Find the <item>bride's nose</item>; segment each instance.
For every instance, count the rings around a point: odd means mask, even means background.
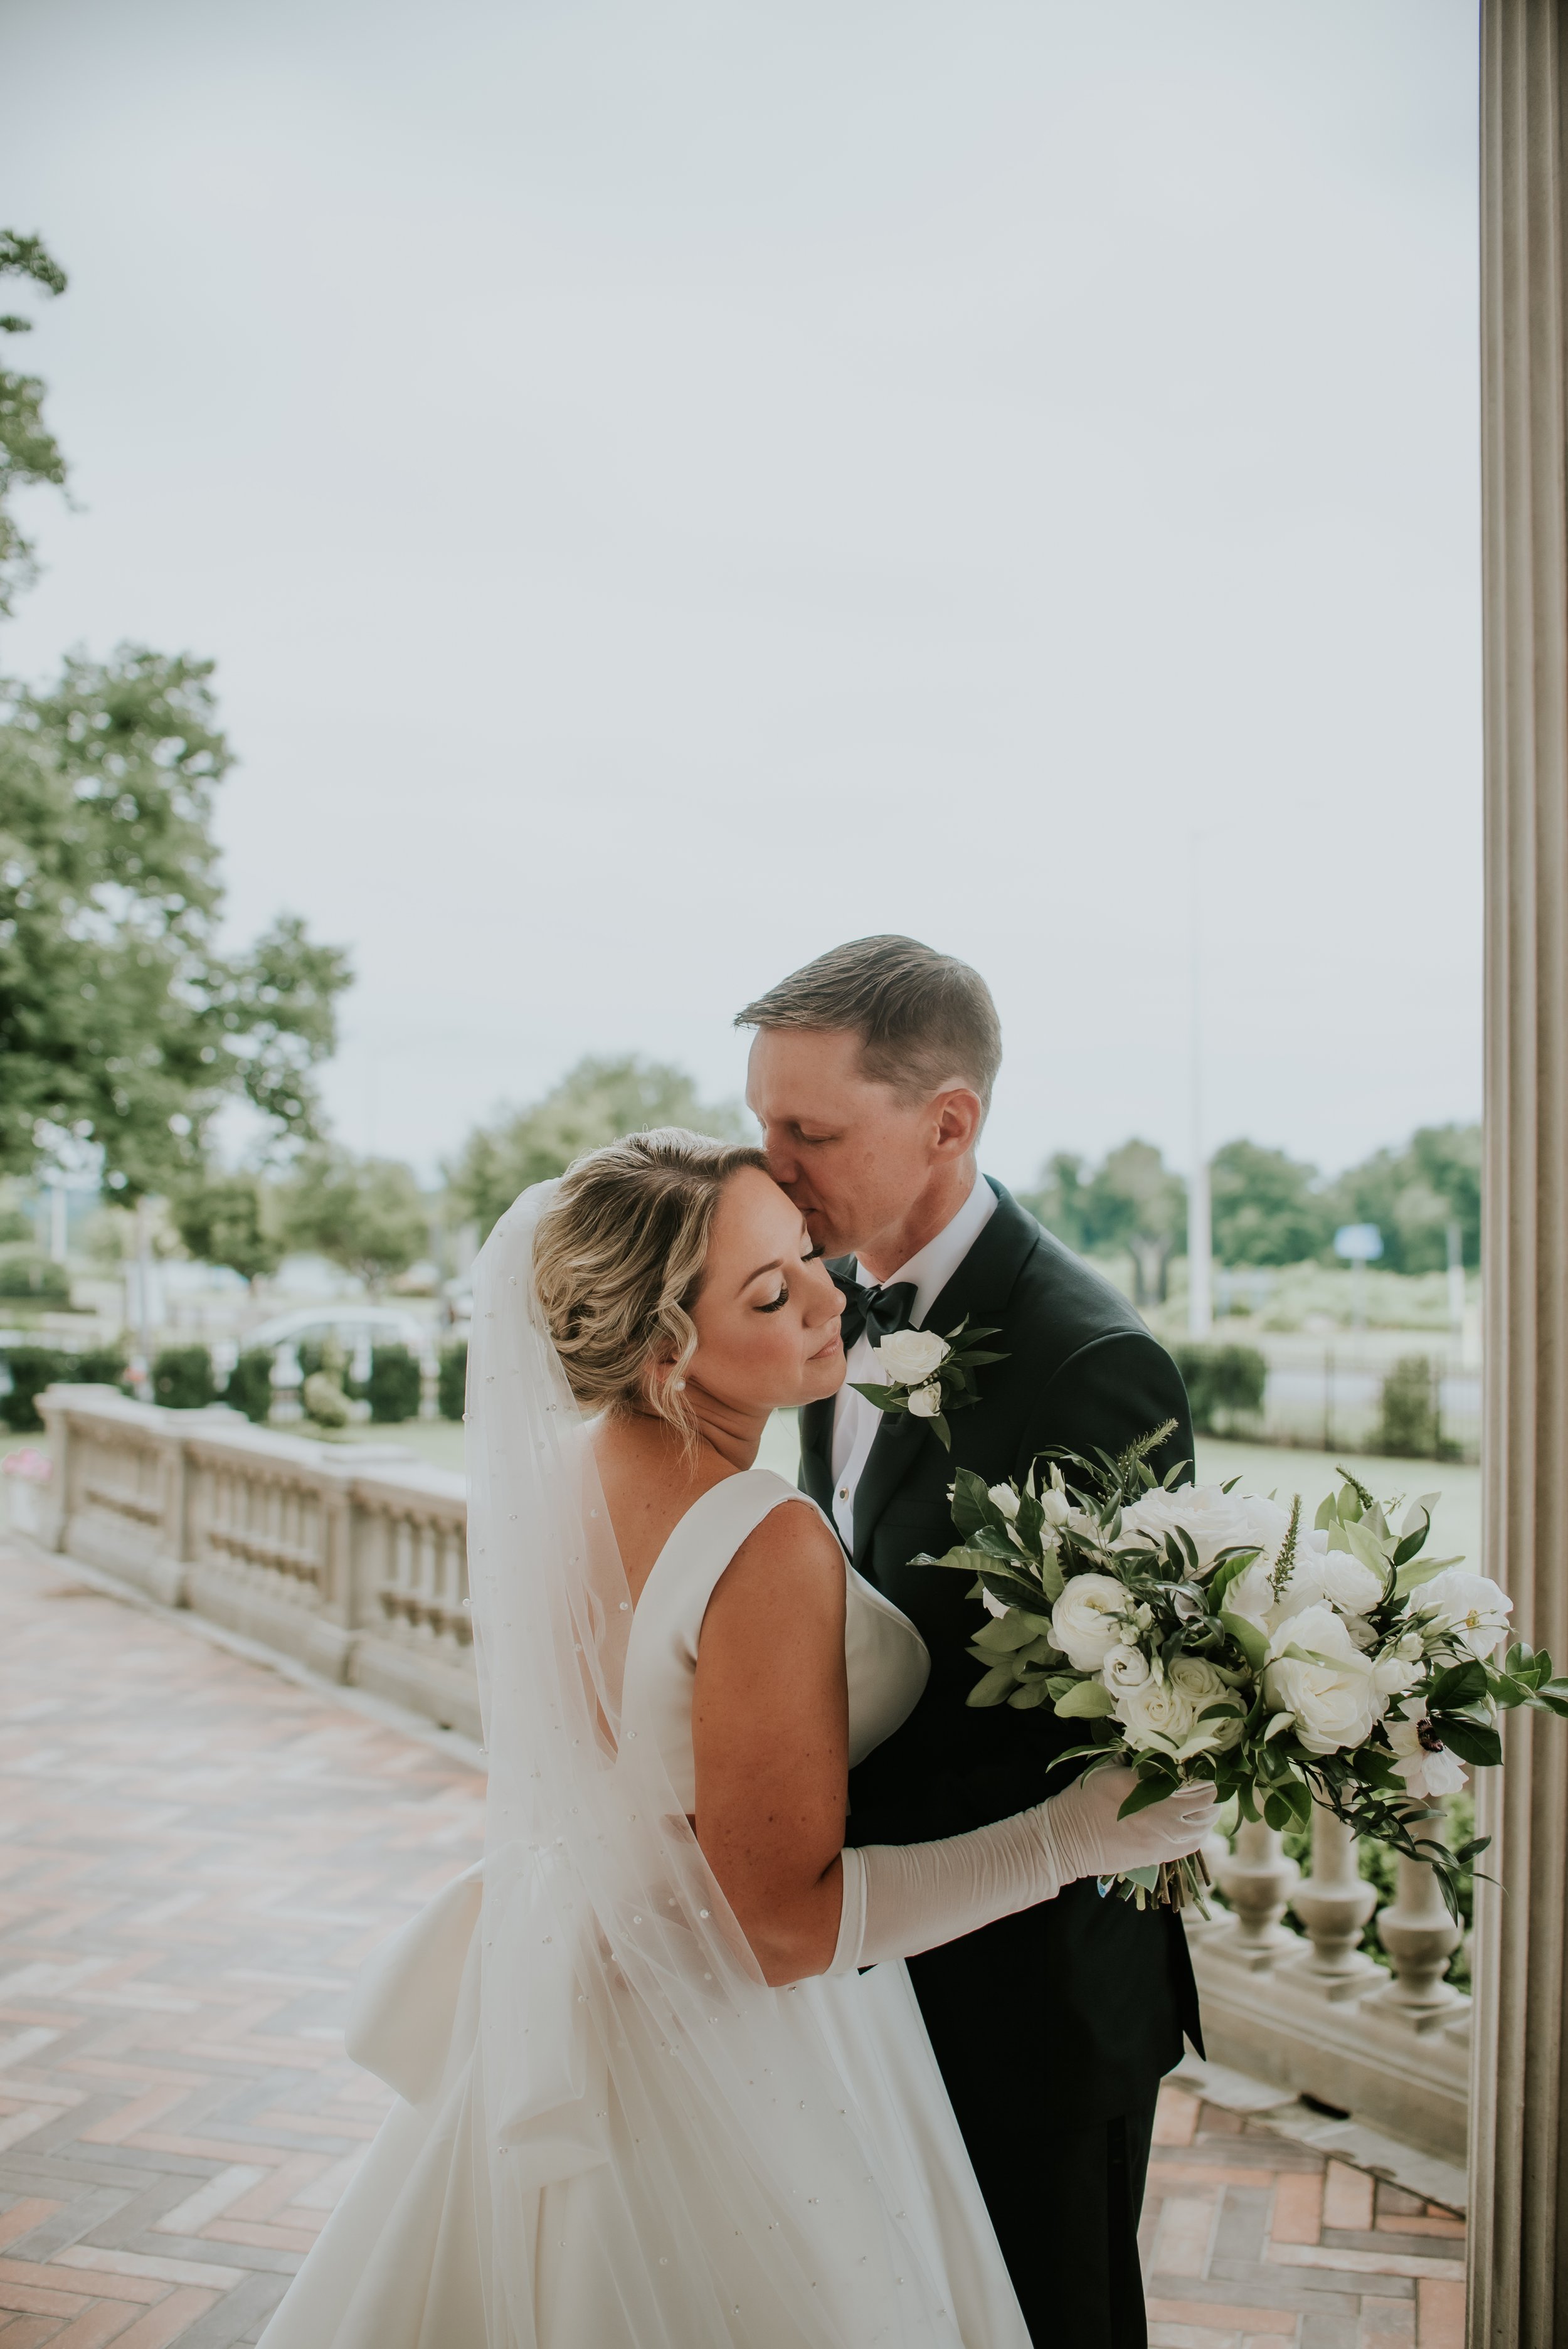
[[[829,1324],[841,1319],[844,1309],[844,1295],[819,1260],[809,1267],[814,1278],[813,1293],[807,1306],[806,1319],[808,1327],[814,1330],[826,1328]]]

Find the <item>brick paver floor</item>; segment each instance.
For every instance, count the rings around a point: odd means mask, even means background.
[[[346,1993],[366,1951],[480,1851],[482,1780],[458,1757],[219,1647],[173,1619],[111,1598],[63,1564],[0,1547],[0,2349],[217,2349],[254,2339],[385,2112],[389,2094],[346,2061],[339,2039]],[[1143,2236],[1153,2349],[1460,2349],[1463,2230],[1446,2213],[1172,2085],[1163,2099]]]

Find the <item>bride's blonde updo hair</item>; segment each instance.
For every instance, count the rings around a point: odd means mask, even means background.
[[[720,1142],[675,1126],[638,1133],[583,1156],[569,1169],[535,1227],[533,1278],[542,1313],[576,1401],[586,1410],[617,1413],[650,1408],[688,1434],[696,1423],[679,1384],[698,1342],[690,1310],[701,1284],[719,1193],[736,1170],[767,1165],[760,1148]],[[668,1377],[649,1379],[655,1360],[671,1364]]]

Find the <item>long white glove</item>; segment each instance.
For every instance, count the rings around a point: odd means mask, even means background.
[[[1050,1899],[1070,1882],[1175,1859],[1197,1850],[1212,1828],[1215,1790],[1208,1783],[1181,1791],[1122,1821],[1116,1814],[1138,1781],[1130,1767],[1099,1769],[1028,1811],[951,1838],[909,1846],[874,1846],[842,1850],[843,1896],[840,1932],[830,1973],[840,1974],[887,1960],[916,1955]]]

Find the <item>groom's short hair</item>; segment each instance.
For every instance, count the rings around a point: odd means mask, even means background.
[[[859,939],[833,948],[790,975],[740,1010],[736,1026],[852,1031],[860,1038],[865,1073],[907,1094],[924,1095],[958,1078],[972,1085],[987,1112],[1002,1055],[1000,1024],[985,979],[968,965],[904,936],[888,935]]]

